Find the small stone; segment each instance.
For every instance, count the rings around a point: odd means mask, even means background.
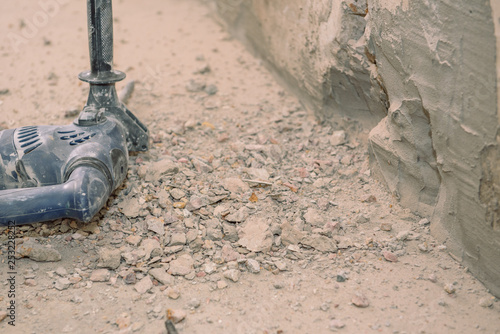
[[[157,239],[151,238],[147,239],[143,239],[140,245],[140,250],[141,250],[145,253],[144,258],[147,260],[151,258],[152,257],[163,255],[162,247],[161,247],[160,243]]]
[[[172,285],[174,282],[174,277],[166,272],[165,268],[161,267],[162,268],[155,268],[151,269],[148,273],[155,279],[159,282],[164,285]]]
[[[60,276],[62,277],[67,275],[68,274],[65,268],[61,266],[57,268],[56,267],[55,273]]]
[[[131,319],[130,314],[126,313],[122,313],[117,319],[115,322],[117,324],[119,329],[121,330],[125,329],[129,327],[131,323]]]
[[[304,217],[305,222],[315,227],[323,227],[325,223],[325,218],[321,213],[320,211],[316,209],[311,207],[310,209],[309,207],[303,217]]]
[[[239,270],[235,269],[229,269],[223,273],[223,276],[228,279],[229,279],[234,282],[238,282],[240,278],[241,274],[241,273]]]
[[[288,270],[288,266],[287,266],[286,262],[278,260],[279,261],[274,261],[274,265],[276,266],[278,270],[283,271],[284,271]]]
[[[98,269],[93,271],[90,277],[90,280],[93,282],[107,282],[110,278],[110,274],[109,270],[105,269]]]
[[[81,296],[77,295],[73,295],[70,300],[70,301],[74,303],[79,304],[83,302],[83,298]]]
[[[217,264],[216,264],[213,262],[209,262],[204,264],[203,269],[205,272],[205,273],[210,275],[211,274],[215,272],[217,268]]]
[[[250,189],[249,185],[240,179],[238,178],[227,178],[223,180],[222,184],[225,189],[233,193],[240,194],[250,190]]]
[[[254,259],[247,259],[246,262],[246,267],[250,273],[252,273],[256,274],[260,272],[260,265],[258,261]]]
[[[479,304],[480,306],[485,308],[489,308],[493,306],[494,297],[485,297],[480,299]]]
[[[100,234],[100,229],[97,223],[98,222],[92,222],[92,223],[84,225],[82,228],[82,231],[87,232],[93,234]]]
[[[392,230],[392,224],[390,223],[385,222],[380,224],[380,230],[388,232]]]
[[[186,193],[180,189],[178,188],[172,188],[169,192],[172,197],[177,200],[179,200],[186,196]]]
[[[17,255],[21,257],[27,257],[34,261],[41,262],[56,262],[61,261],[62,257],[60,253],[55,249],[49,247],[43,246],[39,244],[34,241],[29,240],[17,246],[16,251]]]
[[[429,225],[430,223],[430,221],[426,218],[424,218],[420,220],[418,224],[421,226]]]
[[[177,287],[169,287],[165,290],[165,294],[166,294],[168,298],[175,300],[179,298],[181,294],[180,289]]]
[[[170,267],[168,271],[169,274],[177,276],[183,276],[188,274],[193,271],[194,260],[193,259],[190,255],[186,254],[185,254],[170,262]]]
[[[138,170],[139,176],[144,178],[145,182],[153,182],[159,179],[160,177],[165,175],[168,176],[177,174],[179,172],[179,168],[178,164],[177,164],[172,161],[168,159],[163,159],[156,162],[150,163],[146,168],[146,170]]]
[[[212,84],[208,85],[207,85],[204,90],[208,95],[215,95],[218,91],[218,87],[216,85]]]
[[[135,284],[137,280],[136,275],[134,272],[129,272],[124,278],[124,282],[127,284]]]
[[[332,146],[338,146],[344,144],[346,141],[346,135],[345,131],[341,130],[339,131],[335,131],[331,136],[329,141]]]
[[[153,286],[152,280],[151,279],[149,275],[146,276],[138,282],[136,283],[134,287],[136,291],[140,294],[144,294],[148,292]]]
[[[206,86],[205,82],[191,79],[186,85],[186,90],[189,92],[199,92],[204,90]]]
[[[281,241],[285,246],[292,245],[296,245],[303,239],[304,233],[300,231],[294,227],[288,222],[285,222],[281,224]]]
[[[143,238],[139,235],[130,235],[126,238],[126,242],[134,246],[138,246],[142,239]]]
[[[225,220],[229,222],[235,223],[240,222],[244,222],[248,216],[248,209],[245,207],[243,207],[238,210],[237,211],[230,214],[225,217]]]
[[[429,248],[427,242],[423,242],[425,243],[418,244],[418,247],[421,252],[428,252],[429,250]]]
[[[201,301],[200,300],[196,298],[193,298],[188,302],[187,307],[191,309],[195,309],[199,307],[201,305]]]
[[[169,245],[170,246],[174,246],[185,245],[187,241],[186,238],[186,234],[182,233],[174,233],[171,235],[171,239]]]
[[[398,233],[396,237],[397,240],[403,241],[407,240],[411,233],[410,231],[402,231]]]
[[[204,64],[200,65],[197,70],[194,71],[194,74],[206,74],[212,71],[209,64],[207,63]]]
[[[24,282],[25,285],[30,286],[36,286],[37,284],[36,280],[34,279],[26,279]]]
[[[333,252],[337,251],[337,246],[335,242],[331,239],[322,235],[314,234],[313,235],[305,237],[299,242],[302,243],[302,244],[313,248],[319,251],[324,252]]]
[[[223,289],[227,287],[228,285],[226,281],[222,280],[221,280],[217,282],[217,288],[219,289]]]
[[[337,282],[345,282],[346,280],[346,276],[343,274],[337,274],[336,279]]]
[[[332,330],[344,328],[345,327],[345,323],[337,319],[332,319],[329,324],[329,328]]]
[[[429,281],[433,283],[436,283],[437,281],[437,276],[434,274],[430,274],[428,278]]]
[[[361,308],[365,308],[369,306],[370,304],[369,300],[367,298],[364,294],[360,293],[356,293],[352,298],[351,301],[354,306]]]
[[[385,260],[389,261],[390,262],[398,262],[398,259],[396,255],[391,252],[387,251],[383,251],[382,254]]]
[[[321,310],[325,312],[329,310],[330,309],[330,305],[327,303],[323,303],[322,305],[321,303],[320,310]]]
[[[453,284],[449,283],[451,284],[447,284],[444,286],[444,290],[449,294],[452,294],[456,292],[456,289]]]
[[[222,258],[224,262],[228,262],[235,261],[238,259],[239,255],[239,253],[233,250],[233,248],[228,244],[227,244],[223,246],[222,251]]]
[[[356,218],[356,223],[361,224],[365,224],[370,222],[370,218],[367,216],[363,214],[359,214]]]
[[[180,309],[168,309],[167,311],[168,319],[169,319],[174,323],[178,323],[185,319],[187,315],[187,314],[184,310]]]
[[[119,249],[102,248],[99,252],[99,261],[97,265],[98,267],[105,268],[115,269],[118,268],[121,262],[121,253]]]
[[[139,216],[141,208],[141,206],[139,202],[139,199],[134,197],[135,198],[127,198],[123,201],[118,204],[118,207],[124,215],[130,218],[134,218]]]
[[[68,289],[71,284],[69,280],[70,279],[65,278],[61,278],[57,280],[56,281],[54,285],[55,289],[56,289],[60,291]]]
[[[247,219],[245,224],[238,232],[239,238],[239,244],[244,247],[251,251],[256,252],[266,252],[270,250],[273,241],[273,237],[269,229],[269,225],[266,218],[257,216],[252,216],[251,218]]]
[[[152,218],[147,221],[147,226],[148,230],[152,231],[157,234],[161,236],[165,235],[164,222],[157,218]]]

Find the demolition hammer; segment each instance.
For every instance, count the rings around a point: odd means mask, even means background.
[[[72,124],[61,126],[28,126],[0,131],[0,226],[17,225],[67,218],[88,222],[106,203],[110,194],[122,184],[127,174],[129,151],[144,151],[148,149],[149,134],[147,129],[118,98],[115,87],[115,83],[124,79],[125,73],[112,69],[113,55],[113,21],[111,0],[87,0],[89,46],[91,70],[80,73],[79,79],[90,84],[90,89],[86,105]]]

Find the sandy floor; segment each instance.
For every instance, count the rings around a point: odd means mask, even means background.
[[[208,9],[195,0],[151,0],[144,2],[121,0],[114,2],[115,30],[115,68],[126,71],[128,78],[117,85],[120,90],[128,80],[136,80],[135,91],[127,106],[149,127],[153,143],[149,152],[131,156],[129,176],[124,186],[109,200],[108,205],[89,226],[66,220],[18,228],[17,243],[48,245],[62,256],[57,262],[37,262],[27,257],[16,260],[16,327],[8,325],[9,317],[0,322],[1,333],[164,333],[167,310],[173,312],[179,333],[403,333],[500,333],[500,304],[472,275],[449,256],[444,245],[439,245],[429,234],[429,222],[404,211],[369,174],[367,149],[353,137],[344,138],[340,130],[316,123],[311,114],[303,109],[298,101],[275,82],[265,68],[211,19]],[[77,80],[76,74],[89,68],[84,0],[52,1],[57,5],[45,9],[41,1],[17,0],[0,3],[0,127],[9,128],[37,124],[67,124],[73,120],[64,114],[84,107],[89,87]],[[0,233],[0,318],[10,302],[7,269],[7,229]],[[164,158],[179,166],[179,172],[153,180],[147,178]],[[161,247],[150,256],[140,252],[152,239]],[[100,256],[117,253],[118,265],[110,264]],[[152,268],[163,269],[164,282],[153,275]],[[178,270],[182,258],[188,262],[188,270],[185,274]],[[103,283],[93,275],[102,274],[105,268]]]

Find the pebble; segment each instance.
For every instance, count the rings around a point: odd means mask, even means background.
[[[126,313],[122,313],[116,320],[115,323],[119,326],[117,327],[121,330],[128,328],[131,324],[131,318],[130,314]]]
[[[156,218],[152,218],[147,221],[147,229],[161,236],[163,236],[165,233],[164,225],[162,221],[160,219]]]
[[[207,85],[204,90],[208,95],[215,95],[218,91],[218,87],[216,85],[212,84],[208,85]]]
[[[222,183],[223,187],[227,190],[231,192],[236,194],[240,194],[249,191],[250,189],[249,185],[240,179],[238,178],[227,178],[222,181]]]
[[[225,220],[229,222],[236,223],[240,222],[244,222],[248,216],[248,209],[245,207],[243,207],[238,210],[237,211],[230,214],[225,217]]]
[[[61,261],[62,257],[60,253],[56,249],[49,247],[43,246],[39,244],[34,241],[29,240],[19,245],[16,249],[16,254],[21,257],[27,257],[32,260],[39,262],[56,262]]]
[[[180,309],[168,309],[167,312],[167,316],[172,322],[176,324],[182,321],[186,318],[187,314],[184,310]]]
[[[456,289],[453,284],[449,283],[444,286],[444,290],[449,294],[452,294],[456,292]]]
[[[346,141],[346,135],[345,131],[341,130],[337,131],[334,131],[332,135],[330,136],[329,141],[332,146],[336,146],[344,144]]]
[[[380,230],[388,232],[392,230],[392,224],[390,223],[385,222],[380,224]]]
[[[67,275],[68,274],[65,268],[61,266],[59,267],[57,267],[55,271],[56,274],[62,277]]]
[[[365,308],[369,306],[370,304],[369,300],[367,298],[364,294],[360,293],[356,293],[352,298],[351,301],[354,306],[361,308]]]
[[[0,310],[0,322],[1,322],[7,318],[8,314],[7,312],[2,310],[1,312]]]
[[[144,253],[144,257],[147,261],[150,257],[159,256],[163,254],[162,248],[160,243],[157,239],[151,238],[147,239],[143,239],[140,245],[140,251],[141,249]]]
[[[397,240],[403,241],[407,240],[411,233],[410,231],[402,231],[398,233],[396,237]]]
[[[329,324],[329,328],[332,330],[344,328],[345,327],[345,323],[337,319],[332,319]]]
[[[390,262],[398,262],[398,258],[397,257],[394,253],[387,251],[383,251],[382,254],[385,260],[389,261]]]
[[[134,197],[135,198],[127,198],[121,202],[117,205],[121,210],[122,213],[126,216],[132,218],[138,217],[140,213],[141,206],[139,202],[139,199]]]
[[[137,281],[136,274],[133,272],[129,272],[124,278],[124,282],[127,284],[135,284]]]
[[[147,275],[139,281],[134,285],[134,289],[140,294],[144,294],[146,293],[153,288],[153,284],[151,279],[149,275]]]
[[[169,192],[172,197],[177,200],[179,200],[186,196],[186,193],[182,190],[178,188],[172,188]]]
[[[165,295],[171,299],[175,300],[179,298],[181,296],[181,292],[179,288],[177,287],[169,287],[164,291]]]
[[[480,299],[479,304],[481,307],[485,308],[489,308],[493,306],[494,297],[484,297]]]
[[[203,269],[205,272],[206,273],[210,275],[211,274],[215,272],[217,268],[217,265],[213,262],[209,262],[204,264]]]
[[[235,261],[239,258],[240,254],[238,252],[234,251],[230,244],[225,244],[222,248],[222,253],[221,255],[224,262],[228,262]]]
[[[168,274],[164,267],[159,267],[161,268],[155,268],[151,269],[148,273],[155,279],[162,284],[167,286],[173,284],[174,282],[174,278],[172,275]]]
[[[246,265],[246,267],[250,273],[257,274],[260,272],[261,268],[260,269],[260,264],[257,260],[253,259],[247,259],[245,263]]]
[[[110,271],[106,269],[98,269],[93,271],[90,277],[90,280],[93,282],[107,282],[110,278]]]
[[[182,255],[178,258],[170,262],[170,267],[168,271],[169,274],[177,276],[183,276],[188,274],[193,271],[194,267],[193,266],[194,262],[193,258],[189,255],[187,254],[183,254],[185,255]]]
[[[170,246],[174,246],[185,245],[187,241],[186,236],[186,234],[182,233],[174,233],[171,235],[171,239],[169,245]]]
[[[323,227],[325,223],[325,218],[317,209],[313,208],[308,208],[306,212],[303,217],[306,222],[307,223],[313,226],[318,227]]]
[[[234,282],[238,282],[241,276],[241,272],[239,270],[235,269],[230,269],[223,272],[223,276],[228,279],[229,279]]]
[[[133,246],[138,246],[142,239],[143,238],[139,235],[130,235],[126,238],[126,242],[132,245]]]
[[[269,251],[272,245],[273,239],[272,235],[269,230],[269,225],[266,218],[257,216],[253,216],[249,218],[238,232],[239,240],[239,244],[251,251],[256,252],[265,252]]]
[[[193,298],[188,302],[187,307],[191,309],[196,309],[200,307],[201,303],[201,301],[197,298]]]
[[[304,245],[311,247],[319,251],[324,252],[333,252],[337,251],[337,246],[335,242],[331,239],[327,237],[321,235],[315,234],[314,234],[309,236],[302,238],[300,242]]]
[[[427,242],[423,242],[425,243],[418,244],[418,246],[417,246],[421,252],[428,252],[429,250],[429,248]]]
[[[98,267],[105,268],[115,269],[118,268],[121,262],[121,253],[119,249],[101,248],[99,251],[99,261],[97,265]]]
[[[173,175],[177,174],[179,172],[179,168],[178,164],[177,164],[172,161],[168,159],[163,159],[156,162],[150,163],[141,167],[145,168],[139,168],[138,172],[139,176],[143,178],[147,182],[153,182],[157,180],[162,176],[166,176]]]
[[[61,278],[55,281],[54,288],[60,291],[65,290],[69,288],[71,284],[69,280],[70,279],[65,278]]]
[[[219,280],[217,283],[217,288],[219,289],[223,289],[228,287],[228,286],[227,282],[223,280]]]

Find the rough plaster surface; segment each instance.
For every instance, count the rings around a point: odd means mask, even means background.
[[[341,124],[339,120],[352,120],[370,131],[369,140],[373,172],[386,183],[389,191],[405,205],[422,215],[431,218],[433,233],[498,296],[500,296],[500,143],[497,73],[500,51],[499,32],[500,4],[494,0],[449,0],[412,2],[407,0],[370,0],[366,2],[353,0],[210,0],[211,4],[232,33],[257,53],[316,113],[319,118]]]

